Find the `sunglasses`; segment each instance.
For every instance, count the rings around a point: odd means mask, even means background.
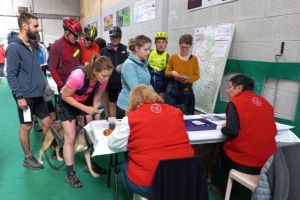
[[[73,32],[70,33],[76,38],[80,37],[79,36]]]
[[[94,39],[85,37],[86,42],[87,41],[94,42]]]

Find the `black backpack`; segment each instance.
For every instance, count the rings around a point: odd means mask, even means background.
[[[97,81],[97,83],[93,86],[89,86],[90,82],[90,79],[87,79],[86,76],[86,68],[83,66],[78,66],[74,68],[71,72],[77,69],[81,69],[84,73],[84,83],[82,87],[81,88],[81,89],[75,91],[76,95],[80,96],[85,95],[88,89],[92,87],[93,89],[93,91],[91,93],[92,95],[101,84],[99,84],[101,83]]]

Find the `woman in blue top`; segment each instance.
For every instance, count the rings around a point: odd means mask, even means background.
[[[119,95],[117,102],[117,119],[121,119],[125,116],[125,112],[128,106],[128,100],[130,91],[136,86],[140,84],[145,84],[150,86],[150,74],[147,67],[148,63],[147,58],[149,56],[152,43],[151,39],[144,35],[139,35],[134,38],[130,38],[128,45],[130,51],[132,51],[129,56],[124,63],[122,69],[121,73],[121,77],[122,89]]]

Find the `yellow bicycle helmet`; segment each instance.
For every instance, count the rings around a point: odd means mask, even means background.
[[[157,32],[154,39],[156,41],[158,39],[165,39],[168,43],[168,37],[167,33],[163,32]]]
[[[83,34],[88,38],[90,38],[95,39],[97,36],[97,30],[95,26],[91,24],[89,24],[85,26],[84,29]]]

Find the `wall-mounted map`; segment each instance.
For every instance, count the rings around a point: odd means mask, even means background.
[[[213,113],[220,85],[223,75],[226,63],[232,40],[234,32],[234,24],[225,24],[223,25],[218,25],[206,27],[201,27],[195,30],[194,41],[193,55],[197,57],[200,67],[200,79],[193,84],[194,91],[196,100],[196,109],[202,112],[209,113]]]

